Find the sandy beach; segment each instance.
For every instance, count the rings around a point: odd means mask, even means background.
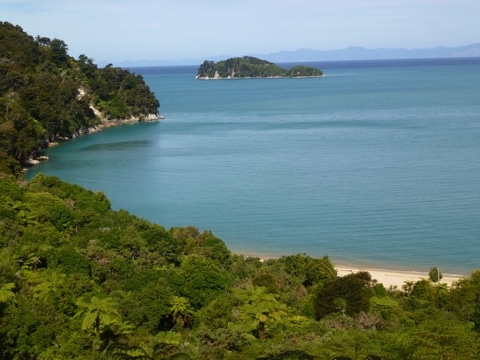
[[[383,284],[385,288],[389,289],[390,287],[394,288],[396,287],[400,290],[402,289],[402,285],[407,281],[413,281],[415,282],[423,279],[428,280],[429,277],[427,272],[399,271],[395,270],[381,269],[364,268],[352,266],[343,266],[335,266],[338,276],[343,276],[361,271],[366,271],[371,274],[372,278]],[[448,286],[465,276],[461,275],[444,274],[440,282],[441,283],[446,283]]]
[[[369,272],[372,278],[383,284],[386,289],[395,288],[402,290],[402,286],[407,281],[411,281],[415,282],[423,279],[427,280],[429,279],[428,272],[410,270],[399,270],[376,268],[368,266],[366,267],[354,264],[341,264],[332,262],[338,276],[342,276],[363,271]],[[442,273],[443,276],[440,283],[450,286],[455,282],[469,275],[459,274],[450,274]],[[233,252],[238,255],[242,255],[246,257],[252,257],[259,258],[262,262],[272,258],[278,258],[275,256],[269,256],[249,253],[237,252]]]

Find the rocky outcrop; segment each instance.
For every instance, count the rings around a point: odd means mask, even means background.
[[[91,101],[89,106],[97,118],[99,118],[101,122],[97,127],[103,128],[107,127],[120,125],[125,124],[129,124],[141,122],[149,122],[156,121],[160,119],[164,119],[164,117],[157,114],[144,114],[136,116],[131,116],[130,118],[120,119],[111,119],[107,117],[104,113],[95,107]],[[81,100],[87,93],[87,90],[84,88],[78,88],[78,96]]]
[[[166,117],[156,114],[144,114],[123,119],[111,119],[105,116],[101,111],[94,107],[92,102],[89,106],[99,121],[98,125],[79,129],[69,135],[59,136],[61,135],[54,135],[44,139],[41,145],[42,148],[46,148],[58,145],[60,143],[65,142],[83,135],[90,134],[97,132],[110,127],[128,124],[133,124],[141,122],[152,122],[164,119]],[[31,166],[36,165],[49,159],[45,156],[38,156],[37,152],[34,152],[28,159],[23,162],[25,166]],[[86,96],[88,93],[85,88],[78,88],[78,98],[80,99]]]

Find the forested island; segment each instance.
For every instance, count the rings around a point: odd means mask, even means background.
[[[126,70],[109,65],[100,69],[87,55],[80,55],[78,59],[69,56],[67,44],[63,40],[39,36],[33,37],[24,32],[22,28],[6,22],[0,22],[0,171],[15,173],[20,171],[22,166],[29,165],[37,150],[53,142],[64,141],[80,134],[96,130],[100,127],[126,122],[150,121],[158,118],[159,102],[144,81],[141,75],[136,75]]]
[[[479,359],[480,352],[480,270],[450,286],[441,282],[441,273],[433,267],[428,280],[407,281],[400,287],[386,288],[365,271],[339,276],[329,257],[314,258],[305,254],[286,255],[276,259],[264,259],[232,253],[212,231],[189,227],[166,228],[137,217],[124,210],[114,211],[106,195],[41,174],[29,182],[15,169],[20,158],[38,147],[39,141],[50,136],[64,136],[83,126],[94,126],[101,120],[90,113],[92,104],[109,115],[119,111],[113,98],[126,103],[125,116],[142,116],[156,109],[157,104],[140,77],[112,67],[99,69],[85,56],[83,62],[63,57],[61,61],[51,53],[65,54],[65,45],[56,50],[56,42],[31,38],[18,27],[5,23],[0,26],[0,131],[1,137],[0,180],[0,360],[66,359],[256,359],[260,360],[301,359],[373,360],[386,359]],[[149,100],[123,97],[132,89],[143,93]],[[80,83],[90,97],[89,101],[77,90]],[[98,89],[109,89],[108,93],[97,93]],[[36,53],[38,62],[31,60]]]
[[[315,77],[319,77],[323,76],[323,72],[316,68],[304,66],[295,66],[288,70],[281,67],[273,63],[253,57],[248,56],[231,58],[217,63],[206,60],[201,64],[197,72],[196,78],[205,80],[210,79],[229,79],[252,78],[292,78]]]

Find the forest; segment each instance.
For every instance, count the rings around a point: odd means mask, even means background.
[[[386,288],[365,272],[339,277],[328,257],[312,258],[304,253],[266,260],[231,253],[223,241],[207,230],[201,231],[194,227],[168,229],[131,215],[125,210],[113,211],[108,198],[101,192],[93,192],[53,177],[40,174],[29,182],[4,173],[0,178],[0,359],[346,359],[479,359],[480,321],[480,272],[475,272],[451,286],[429,280],[407,282],[400,288]]]
[[[62,40],[38,36],[34,38],[23,31],[21,27],[5,22],[0,22],[0,171],[11,173],[19,173],[28,160],[41,148],[48,146],[49,142],[68,139],[76,134],[86,132],[103,121],[127,119],[133,117],[141,119],[149,115],[158,113],[159,102],[144,81],[141,75],[135,75],[127,70],[109,65],[99,69],[93,60],[82,54],[77,60],[68,55],[68,45]],[[93,108],[98,110],[99,114],[94,113]]]
[[[158,102],[140,77],[110,66],[99,70],[86,55],[75,61],[67,55],[63,41],[29,37],[17,26],[2,22],[0,29],[0,235],[0,360],[72,359],[246,359],[281,360],[319,359],[336,360],[480,359],[480,270],[448,286],[432,275],[429,280],[407,281],[400,287],[386,288],[365,271],[339,277],[328,256],[314,258],[306,254],[288,254],[273,260],[233,253],[210,229],[202,230],[192,226],[165,228],[122,210],[114,211],[104,192],[95,192],[42,173],[27,182],[17,170],[21,159],[37,148],[41,140],[50,136],[67,135],[79,127],[92,125],[99,120],[88,111],[91,102],[113,117],[148,113],[157,109]],[[79,96],[79,84],[87,90],[91,101]]]

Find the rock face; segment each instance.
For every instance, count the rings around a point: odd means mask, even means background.
[[[98,119],[99,118],[101,121],[100,127],[108,127],[117,125],[135,123],[145,121],[147,122],[156,121],[160,119],[164,119],[164,117],[157,114],[150,114],[135,116],[131,116],[130,118],[120,119],[112,119],[108,118],[105,114],[94,106],[92,102],[88,105]],[[84,88],[78,88],[78,99],[84,98],[87,92]]]
[[[211,79],[227,79],[250,78],[287,78],[310,77],[319,77],[323,76],[323,72],[316,68],[304,66],[297,66],[289,70],[283,68],[273,63],[253,57],[244,56],[244,57],[231,58],[217,63],[206,60],[199,68],[197,72],[196,79],[208,80]]]
[[[95,115],[100,121],[98,125],[78,129],[78,130],[68,135],[62,136],[51,136],[48,138],[44,139],[41,147],[46,148],[58,145],[59,143],[71,140],[83,135],[97,132],[109,127],[127,124],[132,124],[140,122],[151,122],[158,121],[159,119],[163,120],[165,117],[155,113],[129,117],[124,119],[111,119],[104,115],[101,111],[94,107],[93,102],[88,105]],[[35,151],[25,163],[26,166],[31,166],[39,164],[40,162],[48,160],[48,157],[42,156],[37,156]],[[77,96],[79,100],[88,95],[87,90],[79,87]]]
[[[157,114],[145,114],[147,115],[133,116],[129,117],[131,118],[119,119],[110,119],[102,117],[101,116],[103,128],[104,127],[114,126],[118,125],[127,124],[131,124],[141,122],[151,122],[159,120],[159,115]]]

